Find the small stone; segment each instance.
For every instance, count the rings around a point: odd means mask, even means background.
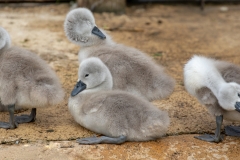
[[[222,12],[226,12],[230,9],[227,7],[223,6],[218,9]]]

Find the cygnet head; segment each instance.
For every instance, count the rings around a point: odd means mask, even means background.
[[[71,94],[73,96],[77,95],[77,94],[86,89],[86,90],[93,91],[108,90],[112,89],[113,85],[112,75],[107,67],[99,58],[95,57],[90,57],[92,58],[85,59],[85,60],[81,62],[80,67],[79,65],[78,78],[79,78],[77,83]]]
[[[0,27],[0,50],[1,50],[5,49],[9,47],[11,43],[11,41],[10,37],[8,33],[4,28]]]
[[[240,85],[234,82],[229,82],[231,83],[227,83],[223,84],[219,90],[218,97],[219,104],[226,110],[235,110],[240,111]]]
[[[72,42],[76,44],[81,46],[81,47],[85,46],[89,46],[102,43],[105,41],[106,41],[106,37],[104,33],[97,28],[94,17],[91,11],[85,8],[80,8],[70,11],[67,15],[64,24],[64,28],[67,38]]]

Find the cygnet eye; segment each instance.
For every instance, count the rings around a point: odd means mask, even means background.
[[[88,77],[89,75],[90,74],[85,74],[85,77]]]

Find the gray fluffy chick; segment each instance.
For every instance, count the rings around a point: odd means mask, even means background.
[[[56,74],[45,61],[35,54],[31,52],[21,48],[15,47],[10,47],[11,43],[10,36],[4,28],[0,27],[0,97],[1,101],[0,110],[3,111],[8,111],[10,115],[10,119],[9,122],[0,122],[0,128],[12,129],[16,128],[19,123],[24,123],[31,122],[35,121],[36,113],[36,108],[42,107],[46,107],[58,104],[63,100],[64,96],[64,92],[62,88],[59,80]],[[14,110],[21,108],[32,108],[31,114],[14,117]]]
[[[69,110],[76,122],[90,130],[104,135],[106,136],[77,139],[77,142],[81,144],[88,144],[109,143],[120,144],[126,141],[143,141],[154,140],[163,136],[166,134],[169,124],[169,117],[167,112],[161,110],[154,106],[149,102],[127,92],[116,90],[111,90],[113,85],[111,73],[104,63],[99,58],[93,57],[82,61],[79,70],[79,80],[73,91],[68,104]]]
[[[212,142],[219,142],[223,140],[223,138],[220,133],[223,119],[227,119],[225,120],[240,122],[240,67],[235,65],[228,62],[216,60],[208,58],[201,56],[195,56],[187,62],[184,68],[184,84],[186,89],[189,93],[195,97],[204,105],[205,105],[211,115],[215,117],[217,126],[215,133],[215,135],[210,135],[206,134],[201,136],[195,137],[201,140]],[[233,126],[227,126],[225,129],[226,134],[234,136],[240,136],[240,128]]]
[[[101,59],[107,66],[112,74],[113,80],[113,89],[118,89],[129,92],[137,96],[141,96],[150,101],[158,99],[162,99],[167,97],[174,91],[175,81],[170,76],[166,74],[163,67],[157,64],[148,56],[144,53],[134,48],[129,47],[124,45],[115,43],[103,30],[99,30],[96,26],[94,18],[92,12],[87,9],[83,8],[79,8],[71,11],[67,14],[64,25],[65,32],[68,39],[72,42],[80,46],[79,57],[78,56],[80,64],[85,58],[91,57],[97,57]]]

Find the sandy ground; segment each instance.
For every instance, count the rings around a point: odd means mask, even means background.
[[[184,89],[182,70],[183,66],[192,55],[198,54],[232,62],[240,65],[240,53],[239,49],[240,43],[240,5],[227,5],[228,11],[222,10],[221,6],[206,6],[205,11],[201,11],[198,6],[182,5],[161,5],[157,4],[144,6],[137,6],[127,7],[126,14],[120,15],[116,15],[112,13],[95,13],[96,22],[98,26],[108,31],[116,42],[122,43],[139,49],[145,52],[166,68],[167,72],[176,79],[176,86],[173,94],[168,99],[152,102],[158,107],[169,112],[171,123],[167,136],[156,141],[140,143],[134,142],[130,142],[120,145],[100,145],[86,146],[76,144],[74,140],[80,137],[86,137],[95,134],[75,123],[68,111],[67,104],[68,97],[77,79],[77,72],[78,66],[77,55],[79,47],[69,42],[65,36],[63,29],[63,24],[66,14],[70,8],[68,4],[54,5],[46,5],[31,7],[0,7],[0,25],[8,30],[11,36],[13,45],[24,47],[34,52],[43,58],[52,66],[59,76],[67,94],[63,103],[57,106],[37,110],[37,118],[34,123],[22,124],[15,130],[10,130],[0,129],[0,155],[7,159],[201,159],[236,159],[240,158],[238,151],[240,139],[233,137],[226,137],[224,142],[217,144],[204,142],[194,139],[193,136],[200,133],[213,133],[215,129],[215,122],[203,106],[198,103],[197,100],[190,96]],[[0,113],[0,119],[8,121],[8,113]],[[224,122],[225,125],[232,124],[228,122]],[[30,112],[26,111],[18,114],[26,113]]]

